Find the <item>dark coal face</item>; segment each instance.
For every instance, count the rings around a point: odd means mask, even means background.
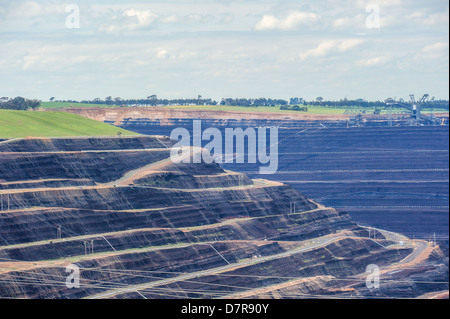
[[[448,242],[449,218],[448,212],[449,200],[449,128],[444,126],[404,127],[369,127],[359,128],[306,126],[300,127],[290,124],[288,128],[279,128],[279,164],[277,174],[259,175],[260,164],[238,163],[223,164],[224,168],[248,174],[252,178],[263,178],[287,183],[314,200],[325,205],[348,211],[356,222],[402,233],[410,237],[428,239],[435,234],[438,239]],[[122,127],[144,134],[169,135],[175,127],[184,127],[192,133],[192,120],[174,120],[172,125],[162,126],[157,123],[134,122]],[[281,124],[255,120],[235,122],[211,120],[202,120],[202,128],[215,127],[224,132],[226,127],[238,127],[242,128]],[[203,141],[205,145],[210,141]]]

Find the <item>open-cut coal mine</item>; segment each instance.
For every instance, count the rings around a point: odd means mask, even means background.
[[[214,163],[174,163],[169,154],[174,142],[165,136],[169,127],[143,126],[138,130],[153,135],[136,137],[28,138],[0,141],[0,297],[5,298],[146,298],[150,299],[199,298],[448,298],[448,248],[440,243],[411,237],[378,225],[386,225],[378,219],[369,217],[385,211],[374,206],[448,206],[448,185],[441,181],[448,177],[448,141],[442,141],[449,128],[421,128],[420,134],[411,129],[366,131],[366,141],[354,131],[308,130],[299,135],[297,131],[281,131],[280,156],[279,174],[264,176],[253,173],[256,169],[250,165],[231,167]],[[428,227],[435,230],[435,219],[445,223],[441,208],[436,209]],[[428,181],[414,188],[392,180]],[[374,268],[378,272],[376,281],[367,281]],[[188,152],[192,159],[201,150],[193,147]],[[360,210],[336,209],[332,205],[354,207]],[[394,198],[402,192],[405,200],[399,204]],[[416,167],[418,157],[428,161]]]
[[[369,225],[401,233],[416,238],[428,239],[435,236],[448,245],[449,215],[449,131],[448,126],[357,127],[323,127],[316,123],[315,127],[305,126],[304,121],[236,120],[212,120],[202,119],[203,128],[214,127],[223,131],[227,128],[243,128],[280,125],[278,136],[278,170],[273,174],[260,175],[258,163],[224,163],[225,168],[247,174],[250,178],[264,178],[289,184],[295,189],[317,202],[349,213],[355,221],[363,225]],[[162,121],[143,119],[128,119],[122,122],[121,127],[145,134],[161,134],[169,136],[174,128],[182,127],[192,132],[193,120],[183,119],[171,119]]]

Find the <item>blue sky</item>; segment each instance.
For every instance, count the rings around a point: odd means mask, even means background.
[[[408,98],[410,94],[420,95],[427,93],[437,98],[448,99],[449,57],[449,8],[447,0],[416,1],[396,0],[365,1],[359,0],[280,1],[228,0],[105,1],[91,0],[66,2],[46,0],[40,1],[0,1],[0,95],[9,97],[20,96],[48,100],[52,95],[59,99],[89,99],[106,97],[141,98],[156,94],[161,98],[187,98],[201,96],[216,99],[224,97],[266,97],[279,98],[302,97],[308,100],[321,96],[326,99],[361,98],[372,100],[383,100],[389,97]],[[72,21],[73,11],[66,12],[71,3],[79,8],[80,28],[68,28],[66,20]]]

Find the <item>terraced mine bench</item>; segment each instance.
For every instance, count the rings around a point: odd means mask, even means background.
[[[286,184],[262,180],[255,181],[242,174],[224,170],[219,164],[175,164],[169,159],[171,141],[164,137],[143,136],[131,138],[26,139],[0,144],[0,196],[7,201],[0,212],[0,297],[9,298],[234,298],[240,297],[301,298],[332,296],[337,298],[386,297],[414,297],[449,289],[445,279],[448,272],[444,256],[439,247],[403,238],[405,245],[399,246],[381,230],[369,230],[356,224],[347,213],[317,204]],[[375,291],[367,288],[364,275],[367,265],[379,265],[387,283]],[[67,266],[80,269],[80,286],[74,288],[67,284]],[[434,284],[422,285],[417,282],[432,280]]]

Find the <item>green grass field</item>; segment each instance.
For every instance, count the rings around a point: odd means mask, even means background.
[[[260,112],[267,113],[265,112],[284,113],[293,113],[326,114],[342,114],[346,109],[338,109],[315,107],[308,107],[308,112],[304,112],[284,110],[279,110],[280,106],[270,107],[251,107],[233,106],[211,105],[192,105],[184,106],[178,105],[176,106],[164,106],[164,108],[173,109],[184,109],[216,111],[223,111],[246,112]],[[120,107],[117,105],[92,104],[80,103],[57,102],[41,102],[41,109],[53,109],[75,107]]]
[[[316,106],[306,105],[308,112],[285,110],[280,110],[280,106],[268,107],[250,107],[234,106],[212,105],[189,105],[187,106],[176,105],[172,106],[163,106],[163,108],[172,109],[198,110],[213,111],[247,112],[274,113],[312,114],[319,114],[330,115],[343,114],[348,109],[347,107],[337,108],[322,106]],[[116,105],[92,104],[80,103],[52,102],[41,102],[41,108],[50,110],[59,108],[78,107],[82,108],[85,107],[120,107]],[[366,108],[367,113],[372,113],[376,110],[373,108]],[[449,112],[444,110],[434,110],[434,112]],[[381,111],[382,114],[387,113],[386,109]],[[398,113],[403,109],[397,109]],[[426,113],[430,111],[422,111]]]
[[[32,111],[24,111],[0,110],[0,138],[40,137],[53,137],[76,136],[116,136],[121,133],[123,135],[140,135],[123,129],[74,114],[64,112]]]

